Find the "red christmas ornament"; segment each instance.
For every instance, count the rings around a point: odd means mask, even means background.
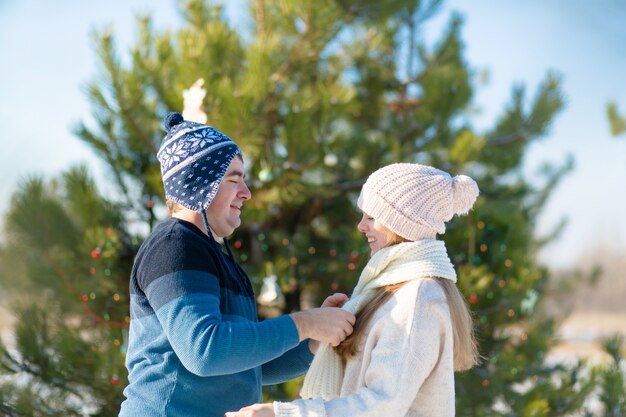
[[[152,200],[148,200],[146,204],[147,209],[148,208],[152,208],[154,206],[154,202]]]
[[[100,258],[101,252],[99,248],[98,248],[91,250],[91,256],[93,259],[97,259]]]
[[[96,270],[95,267],[91,267],[89,270],[89,273],[92,275],[96,274]]]
[[[111,380],[111,384],[114,385],[118,385],[119,383],[119,379],[116,377],[112,377]]]
[[[489,381],[488,379],[485,379],[483,380],[481,385],[485,388],[487,388],[488,387],[490,382]]]
[[[234,244],[235,248],[237,248],[238,249],[242,247],[242,242],[240,241],[235,241]]]
[[[351,271],[355,270],[356,267],[354,263],[349,263],[348,265],[348,269]]]
[[[478,297],[474,294],[473,294],[468,297],[469,304],[476,304],[478,301]]]

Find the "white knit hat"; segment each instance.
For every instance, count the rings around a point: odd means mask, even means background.
[[[447,173],[435,168],[418,164],[398,163],[383,167],[371,174],[362,188],[357,204],[361,210],[371,216],[393,232],[409,240],[431,239],[445,232],[445,222],[449,221],[455,214],[465,214],[471,209],[479,194],[478,186],[474,180],[464,174],[452,177]]]

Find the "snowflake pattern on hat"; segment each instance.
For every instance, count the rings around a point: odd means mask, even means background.
[[[160,163],[166,197],[187,208],[194,211],[203,211],[210,205],[233,158],[241,152],[237,145],[227,136],[213,127],[193,122],[184,121],[179,113],[170,113],[163,124],[168,132],[156,156]]]

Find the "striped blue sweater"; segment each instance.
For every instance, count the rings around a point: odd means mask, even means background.
[[[222,417],[224,413],[261,401],[261,385],[278,383],[304,374],[312,359],[306,341],[301,343],[293,320],[288,316],[258,322],[252,286],[241,268],[232,258],[222,252],[221,247],[192,224],[175,218],[171,218],[156,227],[140,248],[132,271],[130,285],[131,320],[126,364],[129,371],[129,384],[124,391],[126,399],[122,404],[120,416],[186,416]]]

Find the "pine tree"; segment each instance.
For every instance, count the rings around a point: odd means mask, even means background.
[[[85,166],[69,169],[58,179],[47,181],[37,177],[28,178],[13,197],[5,222],[8,244],[0,251],[3,290],[13,295],[14,311],[17,321],[14,347],[0,346],[0,364],[4,377],[0,383],[3,416],[77,416],[87,412],[91,415],[116,415],[122,398],[120,388],[127,383],[123,349],[128,321],[128,275],[138,243],[127,234],[121,207],[101,197]]]
[[[554,323],[542,310],[549,270],[537,263],[536,252],[552,237],[534,238],[535,222],[552,190],[571,168],[571,162],[544,168],[541,185],[522,176],[521,169],[528,146],[547,135],[552,120],[563,107],[559,75],[549,73],[529,100],[524,86],[515,86],[494,127],[478,133],[470,122],[475,78],[463,54],[462,19],[454,14],[436,45],[426,45],[420,35],[421,27],[440,9],[440,1],[392,0],[296,0],[285,2],[257,0],[249,4],[249,26],[227,21],[221,8],[198,0],[188,0],[182,5],[183,27],[177,32],[156,33],[148,16],[138,20],[139,37],[123,65],[112,32],[101,32],[95,42],[103,71],[88,87],[95,124],[81,123],[75,130],[109,168],[120,195],[113,199],[102,197],[83,170],[71,171],[49,184],[39,178],[26,182],[14,197],[6,223],[12,237],[2,251],[4,270],[17,274],[24,307],[18,307],[17,352],[4,349],[2,364],[6,373],[24,375],[35,383],[22,387],[12,379],[0,388],[3,404],[18,415],[74,415],[85,405],[91,415],[116,415],[126,377],[123,368],[125,325],[128,315],[128,278],[134,252],[141,239],[128,224],[153,226],[163,211],[163,198],[156,153],[163,135],[159,122],[168,111],[182,110],[182,92],[202,77],[207,92],[203,109],[210,123],[229,135],[243,148],[253,199],[245,205],[243,224],[231,239],[238,256],[259,290],[261,278],[274,274],[285,298],[283,313],[317,303],[331,291],[350,291],[367,259],[366,243],[356,229],[358,214],[354,203],[361,185],[372,171],[391,162],[419,162],[475,177],[482,193],[471,215],[453,220],[443,237],[459,273],[459,284],[475,314],[483,364],[457,376],[457,415],[462,416],[567,416],[581,409],[593,386],[591,378],[581,377],[580,369],[545,365],[545,356],[553,341]],[[265,390],[268,398],[294,398],[297,382]]]
[[[604,341],[603,346],[605,351],[609,354],[611,361],[607,366],[599,370],[599,374],[601,389],[600,400],[604,407],[604,415],[607,417],[617,417],[626,415],[626,383],[623,368],[624,337],[620,335],[616,335]]]

